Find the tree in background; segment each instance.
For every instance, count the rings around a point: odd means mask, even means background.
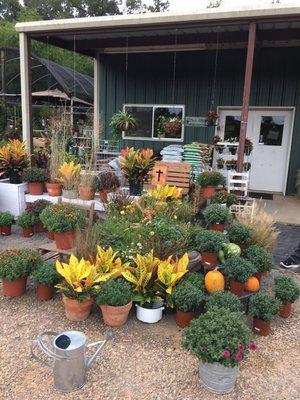
[[[19,12],[21,8],[21,6],[18,0],[0,0],[0,20],[9,21],[15,21]]]
[[[148,11],[151,12],[165,12],[169,10],[169,2],[168,0],[166,1],[158,0],[154,0],[153,3],[153,5],[148,6]]]

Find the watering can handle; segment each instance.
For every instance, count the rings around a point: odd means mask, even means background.
[[[54,359],[60,359],[64,358],[60,356],[53,352],[47,348],[44,342],[44,338],[47,337],[54,337],[58,335],[58,333],[57,332],[47,331],[48,332],[44,332],[38,340],[32,341],[31,346],[31,355],[34,359],[38,361],[44,365],[50,368],[52,368],[52,364],[48,363],[34,353],[33,346],[34,345],[38,345],[43,352]]]
[[[106,337],[106,339],[102,341],[93,342],[93,343],[87,345],[88,348],[98,345],[100,346],[98,348],[92,356],[87,358],[86,367],[87,368],[89,368],[90,367],[92,363],[98,355],[99,353],[104,347],[107,344],[108,340],[112,339],[114,336],[114,335],[111,329],[107,332]]]

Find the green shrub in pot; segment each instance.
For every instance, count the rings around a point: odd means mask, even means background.
[[[258,319],[265,322],[269,322],[273,320],[278,313],[280,308],[281,304],[279,300],[267,294],[262,292],[258,292],[253,295],[250,299],[249,304],[249,313]]]
[[[226,291],[222,292],[216,292],[212,293],[206,302],[205,307],[205,312],[214,308],[219,309],[224,308],[229,310],[232,312],[241,312],[242,309],[242,305],[240,300],[239,297],[235,295],[229,291]]]
[[[185,283],[191,284],[197,288],[200,292],[204,292],[204,278],[202,274],[195,272],[189,272],[182,278],[181,282],[182,284]]]
[[[50,263],[45,262],[41,262],[34,268],[31,274],[31,275],[35,282],[41,285],[52,286],[56,285],[57,284],[61,281],[61,278],[56,269],[55,265]]]
[[[212,253],[218,253],[222,248],[222,246],[225,240],[223,234],[219,232],[210,230],[206,230],[202,229],[198,234],[195,240],[197,246],[196,250],[200,252],[201,253],[205,252]]]
[[[15,219],[13,215],[9,212],[0,212],[0,226],[11,226],[15,221]]]
[[[194,310],[200,303],[203,297],[203,291],[199,290],[199,288],[193,284],[187,281],[182,281],[175,287],[172,293],[172,298],[174,306],[177,310],[184,312],[190,312]]]
[[[205,171],[207,172],[202,172],[196,179],[196,184],[202,187],[223,185],[225,184],[225,180],[224,176],[220,173],[216,171]]]
[[[212,204],[226,204],[227,207],[231,207],[230,206],[237,203],[237,197],[235,194],[231,193],[229,193],[225,190],[220,190],[212,196],[211,201]]]
[[[228,237],[230,241],[230,242],[234,243],[238,245],[246,245],[246,246],[251,244],[253,240],[253,229],[249,227],[248,227],[243,224],[239,222],[234,222],[228,229]]]
[[[234,256],[227,259],[224,264],[224,272],[226,276],[227,276],[229,280],[244,283],[257,271],[255,267],[250,261],[245,259],[245,258]]]
[[[9,250],[5,250],[0,252],[0,278],[7,281],[11,281],[19,279],[25,277],[29,276],[32,270],[41,262],[41,258],[38,252],[27,249],[13,249]]]
[[[257,271],[258,272],[262,272],[262,273],[270,271],[274,266],[274,261],[273,257],[268,251],[263,248],[256,245],[253,245],[248,248],[243,252],[243,256],[247,259],[251,261],[252,264],[256,267]]]
[[[17,224],[23,228],[31,228],[35,225],[38,220],[38,218],[34,212],[30,210],[28,211],[26,211],[20,215],[17,219]]]
[[[104,171],[99,173],[98,177],[97,186],[97,190],[100,191],[105,191],[103,190],[109,191],[113,191],[120,187],[120,183],[119,179],[116,174],[112,171]]]
[[[48,206],[52,204],[51,202],[43,199],[39,199],[32,203],[31,210],[36,213],[37,216],[39,216],[42,211]]]
[[[116,307],[117,306],[123,306],[131,302],[133,297],[133,291],[131,285],[122,278],[116,280],[110,279],[102,283],[99,291],[96,298],[97,305],[107,305]]]
[[[47,230],[51,232],[57,233],[73,231],[77,226],[83,226],[85,220],[85,216],[83,212],[74,206],[70,204],[60,203],[56,203],[58,204],[53,204],[45,208],[40,214],[40,219]]]
[[[212,204],[207,207],[206,208],[203,212],[204,217],[207,224],[212,225],[219,224],[224,225],[229,222],[231,221],[231,214],[227,207],[222,206],[224,205],[218,204]]]
[[[32,168],[25,169],[22,174],[22,178],[24,182],[31,183],[44,183],[46,179],[45,175],[45,171],[39,168],[35,167],[30,167]]]
[[[283,304],[289,304],[293,303],[298,299],[300,294],[300,290],[299,286],[291,277],[283,275],[275,277],[275,279],[274,290],[276,299],[277,299]]]

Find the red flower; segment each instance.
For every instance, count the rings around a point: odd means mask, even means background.
[[[236,352],[235,359],[235,360],[239,362],[242,361],[243,357],[243,354],[238,352],[237,354]]]
[[[257,347],[256,343],[252,342],[251,344],[250,342],[249,349],[252,350],[256,350],[257,348]]]
[[[224,358],[229,358],[231,354],[229,350],[224,350],[223,355]]]
[[[239,353],[243,353],[244,351],[244,347],[242,345],[238,345],[237,349]]]

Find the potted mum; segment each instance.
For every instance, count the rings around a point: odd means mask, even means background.
[[[15,220],[13,215],[9,212],[0,212],[0,225],[1,235],[6,236],[12,235],[11,234],[11,227]]]
[[[33,211],[29,210],[22,213],[17,219],[17,223],[23,230],[23,236],[27,238],[33,236],[34,234],[34,227],[38,219],[36,215]]]
[[[182,346],[198,358],[200,362],[199,367],[199,373],[201,384],[208,390],[213,393],[222,394],[228,393],[234,389],[236,383],[240,362],[245,359],[249,352],[249,348],[255,350],[256,346],[252,341],[252,337],[251,332],[241,316],[240,312],[232,312],[225,308],[218,309],[214,307],[190,322],[192,324],[183,331],[184,338],[182,342]]]
[[[25,170],[24,170],[22,175],[23,181],[28,183],[29,194],[34,195],[42,195],[44,191],[45,173],[44,171],[36,167],[32,167]]]
[[[180,136],[182,128],[182,121],[180,117],[169,117],[161,115],[158,119],[158,127],[159,135],[160,137],[171,138],[180,138]]]
[[[281,317],[285,318],[289,317],[292,311],[292,305],[299,297],[300,293],[300,289],[296,282],[289,276],[282,275],[275,277],[275,283],[274,288],[275,296],[282,304],[279,313]]]
[[[55,289],[54,285],[58,284],[61,280],[60,276],[56,270],[55,265],[46,262],[42,262],[36,267],[31,274],[34,280],[37,284],[37,296],[40,301],[46,301],[52,299],[55,293]]]
[[[224,159],[220,157],[220,159],[219,157],[216,161],[218,169],[223,169],[224,167],[225,161]]]
[[[143,187],[143,183],[151,169],[153,168],[154,164],[153,150],[151,149],[134,150],[134,147],[130,148],[126,147],[128,148],[123,149],[119,158],[120,165],[124,176],[129,182],[129,187],[130,195],[135,196],[141,195]]]
[[[262,336],[268,336],[270,332],[271,326],[271,322],[279,312],[281,305],[279,300],[265,293],[259,292],[251,296],[249,303],[249,312],[253,317],[253,325],[252,329],[255,334]]]
[[[80,210],[71,204],[57,203],[45,208],[40,214],[40,218],[45,228],[49,231],[54,233],[54,237],[56,244],[57,248],[63,250],[68,250],[74,246],[75,234],[75,230],[77,226],[81,225],[84,221],[84,216]]]
[[[228,229],[228,235],[229,241],[236,244],[243,250],[251,244],[253,240],[253,229],[239,222],[234,222]]]
[[[249,261],[241,257],[234,256],[227,259],[224,264],[224,274],[228,277],[230,284],[230,291],[238,296],[242,296],[244,293],[245,284],[250,277],[257,271],[254,265]]]
[[[263,248],[256,245],[254,245],[249,247],[245,250],[243,254],[246,259],[250,260],[255,267],[256,267],[257,271],[254,275],[259,281],[260,282],[262,277],[266,274],[273,268],[274,268],[274,261],[273,257],[268,251]]]
[[[26,287],[27,279],[30,274],[32,269],[35,267],[36,263],[40,262],[40,256],[35,252],[28,250],[23,249],[19,250],[14,249],[10,250],[5,250],[0,253],[0,277],[2,280],[2,286],[3,296],[16,297],[23,295],[26,291]]]
[[[47,229],[45,228],[40,220],[40,215],[43,210],[44,209],[50,205],[52,204],[52,203],[46,200],[42,199],[38,200],[37,200],[31,205],[30,210],[34,212],[38,218],[34,228],[35,233],[40,233],[47,232]]]
[[[115,133],[120,133],[128,131],[134,129],[136,126],[136,120],[133,115],[127,112],[123,112],[119,112],[114,114],[111,119],[110,125]]]
[[[226,184],[225,183],[225,179],[222,174],[216,171],[205,171],[207,172],[202,172],[196,179],[196,184],[202,187],[203,189],[203,196],[208,199],[212,197],[215,193],[216,189],[217,186]]]
[[[28,165],[28,159],[26,151],[26,147],[25,142],[14,139],[9,141],[6,145],[0,147],[0,177],[5,174],[9,177],[9,182],[12,184],[20,184],[22,180],[21,177],[22,172]]]
[[[59,179],[62,184],[63,190],[62,188],[62,193],[63,197],[70,199],[76,199],[78,196],[78,186],[80,178],[81,166],[80,164],[75,164],[74,161],[70,161],[72,162],[65,162],[60,166],[59,171],[61,175]]]
[[[229,291],[224,291],[222,292],[218,292],[212,293],[206,302],[205,307],[205,311],[207,311],[213,309],[219,309],[223,308],[227,309],[232,312],[241,312],[242,308],[242,305],[240,300],[238,296],[235,295]]]
[[[191,283],[186,281],[185,282],[181,281],[174,289],[172,293],[172,301],[176,310],[175,319],[176,317],[176,323],[179,327],[184,328],[188,326],[193,317],[193,312],[199,305],[202,299],[203,295],[203,291],[199,290],[199,288]]]
[[[246,138],[245,141],[245,147],[244,151],[247,156],[249,156],[251,153],[253,149],[253,145],[252,141],[248,138]]]
[[[116,174],[112,171],[104,171],[99,173],[98,180],[97,189],[99,192],[100,198],[103,203],[107,203],[107,194],[114,191],[119,187],[120,187],[120,182]]]
[[[62,300],[64,304],[67,319],[74,321],[83,321],[89,316],[94,302],[95,291],[99,287],[99,283],[103,280],[101,276],[97,274],[96,267],[88,261],[83,259],[79,260],[73,255],[70,256],[69,263],[61,263],[60,261],[56,261],[56,268],[58,273],[64,278],[63,282],[54,286],[62,292]]]
[[[229,193],[225,190],[222,190],[218,191],[212,196],[211,201],[212,204],[220,204],[225,205],[228,207],[230,207],[232,205],[237,203],[237,197],[235,194],[231,193]]]
[[[210,230],[203,230],[199,232],[196,238],[197,249],[201,254],[201,262],[205,270],[211,270],[215,268],[217,263],[218,253],[222,248],[224,241],[224,237],[222,233],[216,231]]]
[[[210,230],[214,230],[223,232],[227,223],[231,221],[232,217],[230,212],[228,208],[220,204],[212,204],[208,206],[207,206],[203,213],[205,220],[205,221],[208,225]]]
[[[114,327],[118,327],[123,325],[126,323],[130,310],[132,307],[133,289],[132,291],[131,285],[122,278],[115,280],[111,278],[102,284],[96,298],[96,303],[100,308],[102,312],[103,319],[106,325]]]

